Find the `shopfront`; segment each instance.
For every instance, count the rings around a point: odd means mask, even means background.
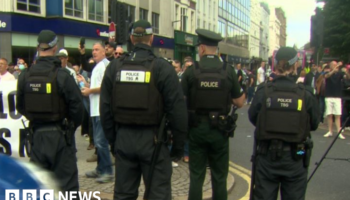
[[[15,63],[17,58],[23,58],[27,63],[31,64],[36,53],[37,37],[41,30],[47,29],[55,32],[58,36],[59,41],[58,48],[66,48],[68,51],[70,59],[72,58],[72,62],[75,62],[76,58],[79,54],[78,47],[81,37],[85,37],[85,46],[87,50],[87,54],[91,54],[91,50],[94,43],[108,40],[109,35],[108,32],[109,25],[104,25],[78,21],[65,18],[49,18],[35,17],[27,15],[0,13],[0,57],[4,57]]]
[[[185,57],[190,56],[191,56],[193,60],[199,60],[197,53],[197,49],[195,45],[196,45],[198,39],[197,35],[194,35],[187,33],[179,31],[174,31],[174,39],[175,43],[174,54],[174,59],[176,59],[178,60],[182,63]]]
[[[158,57],[164,57],[170,59],[174,59],[174,39],[160,36],[156,35],[154,35],[154,39],[152,45],[154,52]]]

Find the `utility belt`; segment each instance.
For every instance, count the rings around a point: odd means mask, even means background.
[[[68,146],[71,146],[72,144],[72,140],[74,136],[75,130],[74,124],[71,122],[67,122],[69,121],[65,119],[61,122],[46,123],[44,124],[36,123],[32,124],[29,128],[29,134],[27,134],[28,139],[32,145],[33,139],[33,137],[34,133],[45,132],[47,132],[49,135],[50,133],[48,132],[59,132],[63,134],[65,138],[65,140]]]
[[[290,143],[279,140],[261,141],[260,141],[258,146],[257,149],[257,154],[260,155],[267,155],[267,154],[271,155],[271,157],[272,161],[276,161],[281,159],[285,151],[291,153],[292,158],[296,161],[303,159],[305,169],[309,166],[310,162],[313,145],[313,141],[309,138],[307,138],[304,142],[298,143]]]
[[[233,117],[229,115],[223,115],[218,112],[210,112],[207,114],[196,114],[195,111],[189,111],[189,126],[192,127],[197,127],[201,123],[207,123],[210,125],[211,129],[217,129],[225,135],[225,136],[232,137],[234,136],[234,132],[237,126],[236,125],[237,116]]]

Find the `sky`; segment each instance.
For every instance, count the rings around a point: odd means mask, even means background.
[[[269,6],[280,7],[284,10],[286,16],[287,22],[287,46],[292,46],[296,44],[298,48],[303,46],[310,41],[310,25],[311,17],[314,13],[316,6],[316,0],[260,0],[260,2],[266,2]]]

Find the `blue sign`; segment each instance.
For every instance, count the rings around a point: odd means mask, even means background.
[[[11,19],[10,15],[0,15],[0,32],[6,31],[6,32],[11,30]]]
[[[244,63],[249,63],[249,59],[247,58],[240,57],[238,56],[228,55],[228,63],[241,63],[246,64]]]
[[[155,35],[154,34],[153,44],[152,42],[152,47],[165,48],[170,49],[174,49],[174,39],[170,38],[163,37]]]
[[[86,22],[74,20],[63,18],[47,18],[37,17],[26,15],[10,14],[6,14],[0,13],[0,20],[6,22],[6,29],[2,29],[0,26],[0,31],[8,31],[24,33],[37,34],[42,30],[47,29],[54,31],[57,35],[68,35],[82,37],[102,38],[102,35],[108,36],[109,25],[102,25]]]

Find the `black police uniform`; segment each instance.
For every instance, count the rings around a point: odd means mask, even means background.
[[[60,187],[63,191],[79,191],[78,174],[76,153],[74,135],[76,128],[81,125],[83,113],[82,95],[75,81],[70,74],[68,70],[61,68],[61,63],[59,59],[54,56],[48,57],[39,57],[34,65],[29,70],[24,70],[20,75],[18,79],[16,104],[17,111],[30,120],[30,127],[33,131],[32,150],[30,156],[30,161],[39,165],[44,168],[53,172]],[[56,81],[57,91],[53,88],[46,88],[39,87],[38,92],[43,90],[47,93],[44,98],[47,98],[50,94],[52,98],[57,98],[62,97],[65,105],[59,108],[66,110],[61,110],[70,123],[70,134],[66,133],[66,127],[62,127],[63,119],[59,119],[52,114],[42,113],[42,107],[48,103],[41,100],[34,102],[24,97],[30,93],[28,90],[29,84],[27,74],[33,72],[40,73],[52,68],[54,72],[58,71]],[[28,112],[28,107],[32,108]]]
[[[251,123],[256,126],[255,135],[257,149],[253,171],[255,179],[255,189],[253,189],[253,200],[267,200],[277,199],[278,190],[281,189],[281,195],[283,199],[292,200],[301,200],[305,198],[307,182],[307,174],[309,157],[305,155],[311,154],[312,145],[310,145],[309,140],[306,142],[287,142],[281,139],[270,139],[259,140],[259,131],[263,130],[273,129],[279,126],[293,126],[291,127],[279,127],[286,132],[290,129],[299,129],[304,131],[310,138],[309,131],[317,130],[318,124],[318,110],[317,101],[312,92],[312,91],[300,84],[298,86],[292,78],[284,76],[276,76],[272,82],[265,84],[261,84],[258,88],[248,112]],[[304,98],[297,101],[299,103],[294,103],[294,98],[291,102],[282,100],[285,94],[284,92],[290,91],[291,88],[305,91]],[[267,92],[265,87],[275,88],[279,88],[279,95],[269,98],[266,97]],[[263,107],[266,105],[266,109],[271,108],[271,115],[265,115]],[[281,136],[279,137],[285,137],[289,140],[297,140],[296,137],[287,135]],[[288,121],[281,122],[278,116],[285,116]],[[293,116],[299,115],[300,117],[289,117],[291,112]],[[305,110],[304,114],[300,115],[298,114]],[[264,117],[259,116],[260,114]],[[306,118],[303,120],[299,119]]]
[[[182,76],[181,84],[188,103],[190,123],[189,136],[189,155],[190,181],[189,200],[198,200],[202,199],[202,189],[206,171],[206,164],[209,163],[212,176],[213,199],[222,200],[227,199],[227,178],[229,166],[229,138],[223,127],[220,126],[221,122],[226,122],[229,111],[232,104],[232,99],[238,98],[243,94],[235,72],[232,67],[226,64],[216,55],[204,55],[200,58],[200,62],[188,68]],[[219,41],[222,40],[221,36],[213,32],[202,29],[197,29],[199,44],[203,44],[213,46],[217,46]]]
[[[114,199],[136,199],[138,196],[138,192],[141,176],[142,175],[144,182],[148,183],[149,172],[151,159],[155,148],[154,141],[158,130],[159,124],[147,125],[148,118],[144,118],[145,124],[139,121],[138,124],[127,123],[127,120],[134,120],[125,115],[119,115],[114,114],[115,102],[123,101],[125,103],[139,101],[138,108],[142,107],[146,109],[147,102],[153,102],[157,95],[141,97],[138,92],[148,95],[142,91],[154,91],[153,88],[135,91],[125,87],[127,95],[137,96],[141,98],[125,99],[122,93],[113,94],[115,81],[120,80],[120,73],[119,68],[123,59],[114,59],[107,68],[102,82],[101,89],[100,115],[103,129],[110,144],[115,144],[116,170],[115,188]],[[151,85],[154,77],[154,85],[159,92],[163,107],[160,103],[159,110],[163,109],[166,114],[169,121],[173,135],[173,148],[170,154],[168,148],[165,143],[162,147],[153,175],[149,199],[158,199],[171,200],[171,178],[172,172],[171,157],[182,157],[184,141],[186,137],[187,129],[187,118],[186,107],[183,94],[176,74],[171,65],[165,60],[161,58],[156,58],[150,46],[140,43],[135,45],[134,50],[130,56],[124,58],[124,62],[132,60],[136,61],[139,60],[150,59],[154,61],[153,69],[150,72]],[[118,117],[125,119],[125,123],[116,123]],[[126,87],[138,87],[136,83],[132,83]],[[135,26],[141,23],[135,22]],[[145,86],[148,84],[141,84]]]

